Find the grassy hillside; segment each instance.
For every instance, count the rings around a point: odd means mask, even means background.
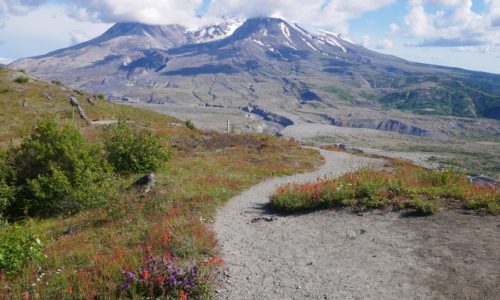
[[[76,110],[72,108],[69,102],[69,96],[76,96],[90,119],[97,121],[115,119],[120,116],[128,116],[139,122],[147,122],[156,127],[157,130],[163,131],[167,134],[175,128],[177,134],[181,135],[191,133],[186,129],[179,129],[175,124],[179,125],[183,122],[167,116],[111,103],[89,94],[52,83],[39,80],[23,73],[5,68],[0,68],[0,104],[2,108],[0,112],[0,143],[14,141],[30,132],[38,119],[45,114],[55,115],[58,119],[75,122],[85,130],[93,130],[80,119]],[[87,97],[93,99],[95,105],[90,104],[86,101]],[[28,82],[22,82],[21,78],[26,78]]]
[[[325,88],[325,91],[336,94],[338,99],[344,101],[351,99],[361,99],[378,103],[387,108],[403,110],[426,115],[441,115],[474,118],[483,118],[500,119],[500,75],[406,62],[401,60],[382,55],[374,55],[370,61],[361,58],[368,53],[362,53],[358,60],[353,59],[349,62],[324,59],[326,66],[325,71],[335,77],[341,76],[344,86],[349,86],[349,90],[342,90],[335,86]]]
[[[196,297],[209,297],[212,291],[214,274],[202,272],[214,272],[221,261],[217,258],[216,241],[210,225],[213,220],[216,208],[235,195],[267,177],[311,170],[322,161],[317,152],[303,149],[295,143],[264,135],[228,135],[189,129],[179,120],[148,111],[113,104],[103,100],[95,100],[95,106],[85,101],[90,95],[28,77],[22,73],[0,68],[0,145],[4,148],[19,144],[22,138],[32,133],[34,124],[45,114],[52,114],[60,123],[76,125],[89,143],[98,144],[104,143],[103,126],[92,126],[80,119],[69,103],[68,97],[75,94],[91,120],[108,120],[125,117],[136,127],[151,127],[166,147],[174,149],[174,154],[167,167],[156,173],[157,184],[146,194],[128,186],[145,174],[112,175],[113,186],[107,204],[70,215],[47,218],[26,218],[17,222],[19,228],[9,225],[0,225],[0,237],[2,241],[17,237],[24,231],[29,232],[32,238],[39,239],[41,255],[25,263],[14,273],[0,272],[0,299],[104,299],[129,296],[138,298],[162,293],[157,289],[149,288],[144,284],[154,284],[159,278],[151,279],[148,267],[153,263],[148,257],[161,257],[177,266],[196,265],[201,273],[195,276],[206,283]],[[188,295],[181,289],[176,297],[183,299],[196,295]],[[134,274],[142,278],[142,282],[130,280]]]

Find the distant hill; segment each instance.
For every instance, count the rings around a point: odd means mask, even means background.
[[[9,65],[50,80],[58,79],[72,87],[119,96],[137,97],[147,102],[189,105],[216,105],[232,107],[252,107],[286,116],[293,122],[315,122],[354,127],[363,127],[395,131],[409,134],[427,132],[425,121],[416,124],[411,114],[421,115],[500,119],[500,75],[415,63],[369,50],[339,35],[323,31],[308,29],[298,24],[275,18],[255,18],[242,23],[230,22],[196,29],[188,29],[179,25],[157,26],[138,24],[117,24],[101,36],[84,43],[37,57],[19,60]],[[388,110],[404,111],[411,115],[387,113]],[[401,116],[396,121],[394,115]]]

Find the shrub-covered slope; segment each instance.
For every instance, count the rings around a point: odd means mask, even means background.
[[[213,291],[217,269],[223,262],[217,257],[216,242],[210,225],[217,207],[236,194],[267,177],[310,170],[322,160],[316,151],[303,149],[295,143],[264,135],[227,135],[187,128],[184,123],[170,117],[125,106],[115,105],[87,94],[42,81],[11,70],[1,69],[0,77],[2,92],[0,96],[1,147],[5,150],[0,153],[0,208],[4,214],[0,227],[0,298],[24,299],[106,299],[119,297],[200,299],[209,297]],[[119,120],[125,123],[102,126],[82,121],[68,100],[71,95],[75,95],[90,120]],[[11,179],[29,170],[13,164],[12,158],[27,158],[34,175],[19,181]],[[81,175],[105,175],[106,184],[93,189],[93,176],[81,181]],[[150,174],[146,189],[139,179],[155,169],[154,176]],[[131,143],[143,143],[129,152],[121,151]],[[85,196],[95,192],[100,200],[87,202]],[[68,210],[59,204],[84,203]],[[30,80],[19,83],[14,79],[24,75]],[[147,162],[145,169],[136,162]],[[29,209],[5,209],[23,207]]]

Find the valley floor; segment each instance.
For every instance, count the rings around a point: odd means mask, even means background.
[[[496,216],[468,215],[453,211],[440,213],[429,217],[402,217],[399,213],[378,211],[356,215],[348,211],[325,211],[287,216],[274,214],[267,206],[269,197],[277,187],[285,183],[313,181],[319,176],[335,177],[354,169],[381,164],[381,161],[335,152],[321,151],[327,162],[316,172],[265,181],[231,200],[219,213],[215,223],[215,228],[227,270],[223,274],[223,285],[217,292],[219,299],[432,299],[493,299],[500,294],[500,219]]]
[[[235,132],[253,132],[264,131],[271,134],[278,133],[285,137],[317,145],[339,143],[360,149],[364,148],[384,155],[409,159],[420,165],[431,167],[452,167],[474,175],[485,175],[500,180],[500,136],[479,134],[474,130],[463,130],[463,137],[456,133],[432,138],[399,134],[392,132],[363,128],[340,127],[331,125],[301,121],[292,126],[284,127],[272,122],[265,121],[257,115],[245,113],[241,109],[231,108],[209,108],[198,106],[158,105],[140,103],[132,105],[172,116],[184,120],[192,120],[197,127],[209,130],[226,131],[228,119]],[[498,127],[498,122],[481,120],[488,127]],[[444,124],[450,121],[445,118],[436,119]]]

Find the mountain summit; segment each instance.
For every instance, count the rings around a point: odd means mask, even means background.
[[[305,27],[279,18],[253,18],[242,23],[231,21],[195,29],[189,29],[179,25],[155,26],[140,24],[116,24],[101,36],[87,42],[38,57],[19,60],[10,65],[50,80],[58,79],[71,86],[110,95],[136,97],[148,102],[246,107],[256,107],[288,116],[292,121],[325,122],[336,125],[387,129],[410,134],[428,132],[420,127],[391,119],[394,114],[403,118],[419,115],[443,115],[472,118],[487,118],[500,119],[500,75],[490,74],[409,62],[399,58],[371,51],[339,35]],[[391,108],[405,113],[386,113]]]

